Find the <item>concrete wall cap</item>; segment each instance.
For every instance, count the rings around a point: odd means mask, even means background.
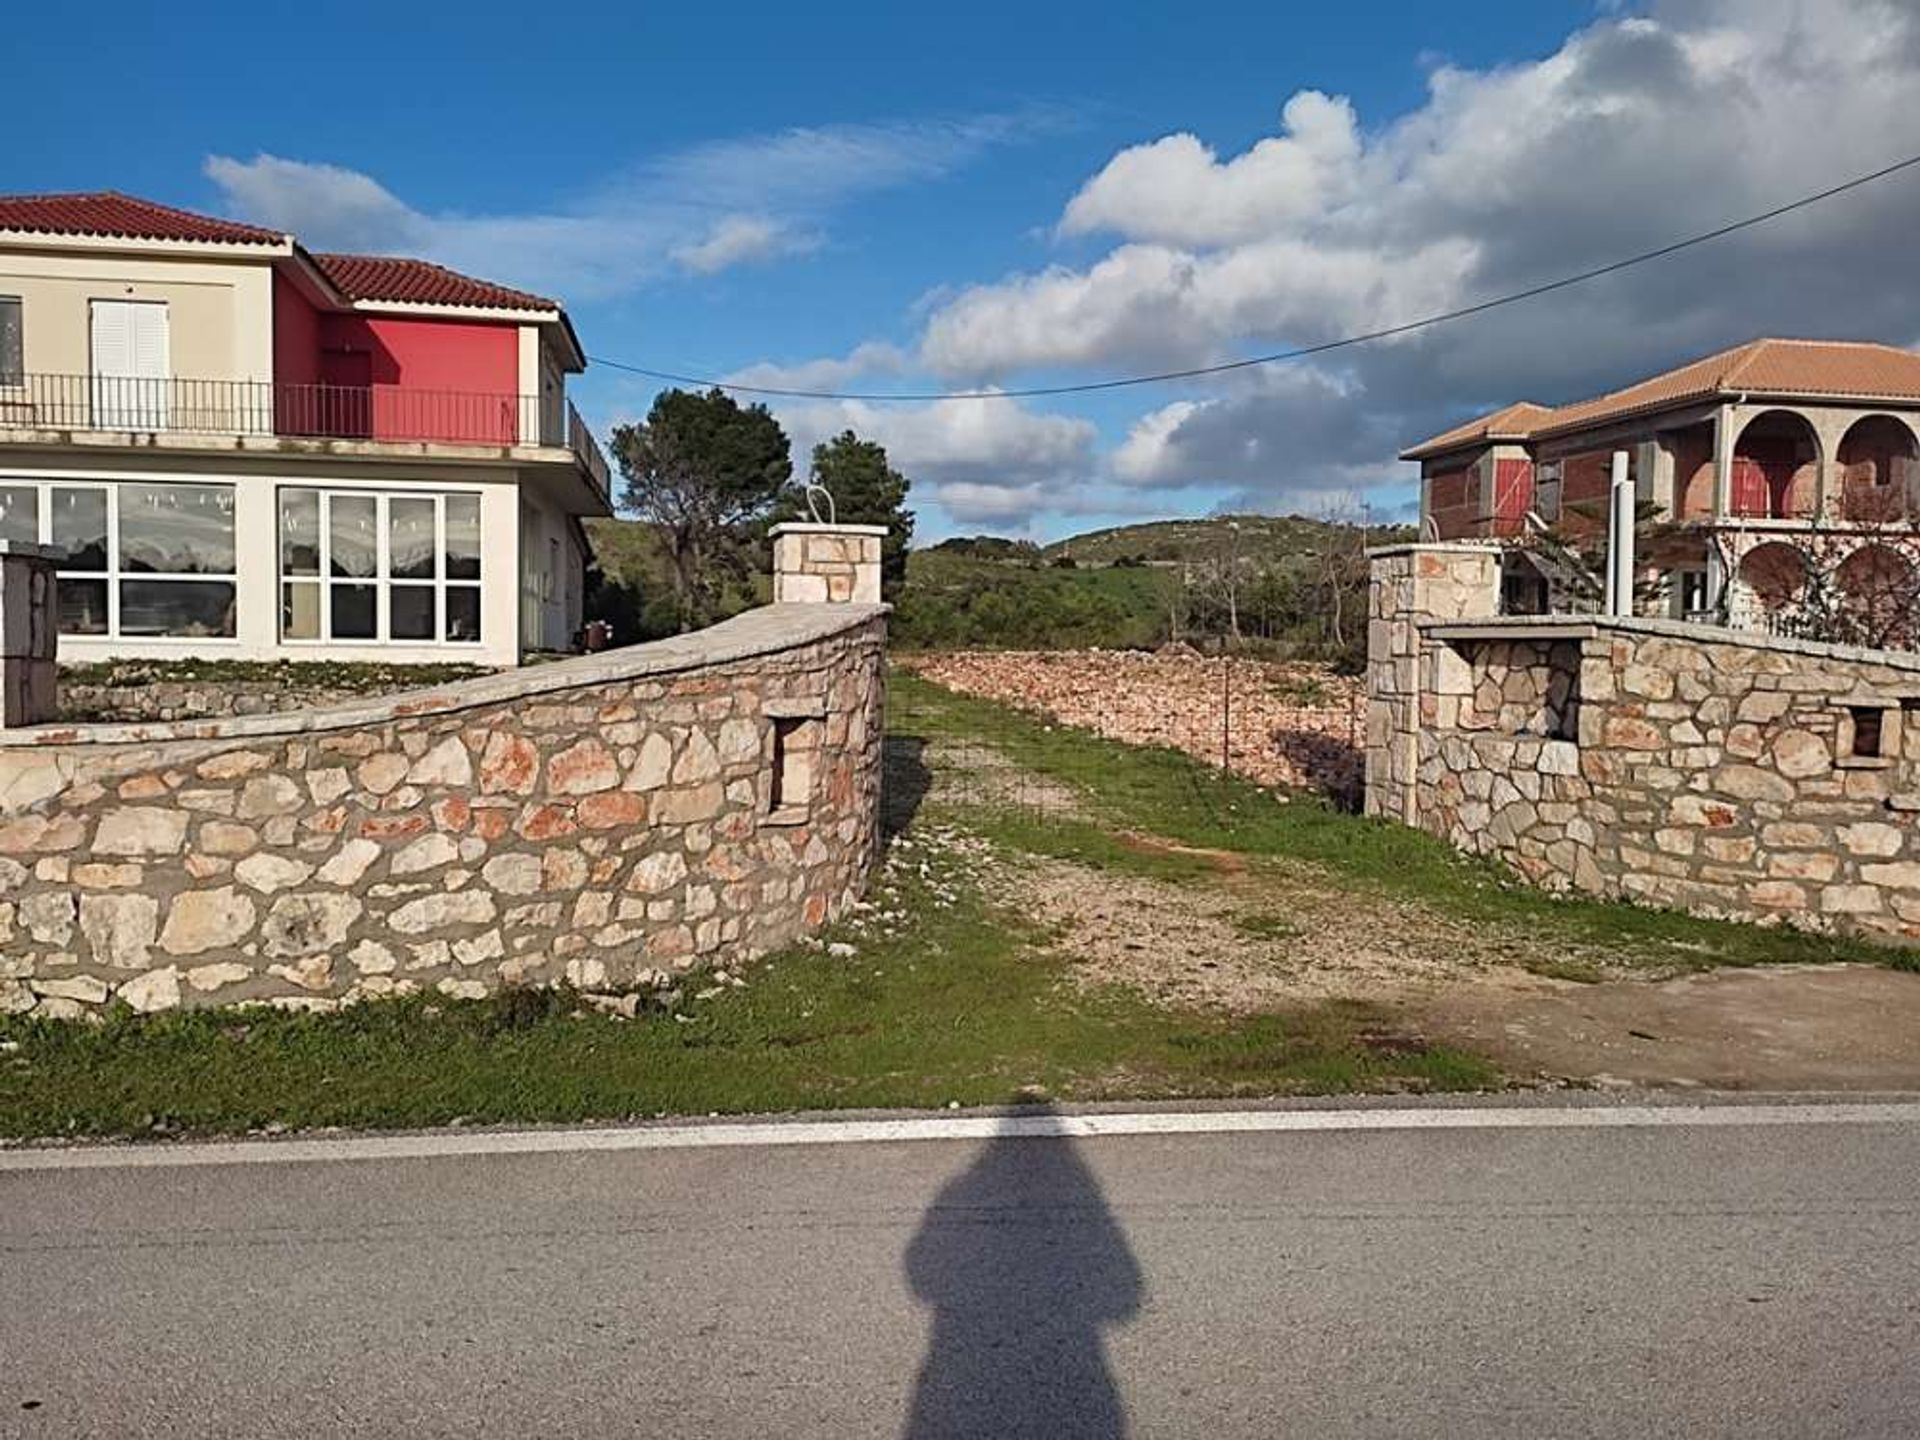
[[[834,524],[811,522],[782,522],[773,526],[769,532],[771,537],[778,537],[787,533],[802,534],[872,536],[885,536],[890,528],[882,525],[848,524]]]
[[[833,605],[786,604],[764,606],[690,634],[398,694],[272,714],[163,723],[49,725],[0,730],[0,749],[217,740],[331,731],[464,710],[571,690],[730,664],[774,654],[855,631],[891,613],[888,605],[846,603]]]
[[[1920,674],[1920,653],[1884,650],[1779,636],[1715,625],[1641,617],[1530,615],[1471,621],[1419,621],[1421,631],[1438,639],[1511,639],[1576,638],[1607,632],[1656,636],[1705,644],[1760,649],[1808,657],[1870,664]]]
[[[1481,543],[1450,541],[1446,542],[1402,542],[1369,548],[1364,552],[1368,559],[1388,558],[1411,554],[1429,553],[1482,556],[1499,554],[1503,547],[1497,542],[1490,541]]]
[[[52,561],[60,560],[64,552],[54,547],[14,540],[0,539],[0,556],[15,556]]]

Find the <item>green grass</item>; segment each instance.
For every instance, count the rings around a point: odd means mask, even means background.
[[[1397,1033],[1379,1011],[1344,1001],[1240,1017],[1162,1006],[1128,990],[1077,983],[1045,934],[981,890],[970,855],[928,811],[877,891],[878,911],[833,933],[858,947],[850,959],[803,945],[747,969],[748,984],[625,1021],[591,1011],[569,992],[514,992],[476,1003],[420,997],[366,1003],[330,1016],[231,1010],[136,1016],[122,1010],[100,1025],[0,1017],[0,1136],[150,1136],[338,1126],[368,1128],[1000,1102],[1023,1093],[1073,1100],[1490,1088],[1501,1078],[1484,1059]],[[1849,959],[1914,967],[1914,953],[1594,901],[1555,901],[1412,830],[1338,813],[1307,799],[1281,800],[1170,751],[1121,746],[896,675],[892,697],[896,734],[987,740],[1014,763],[1076,789],[1086,813],[1056,818],[990,807],[965,810],[970,844],[1179,884],[1214,883],[1228,860],[1248,865],[1248,886],[1269,875],[1343,891],[1354,905],[1408,898],[1513,942],[1513,960],[1570,978],[1597,978],[1589,956],[1669,971],[1718,965]],[[1289,916],[1256,907],[1234,920],[1249,941],[1281,945],[1298,932]]]
[[[251,661],[183,658],[174,660],[121,660],[60,666],[62,686],[134,687],[169,683],[192,684],[244,684],[293,689],[330,689],[371,695],[434,685],[495,673],[491,667],[449,663],[397,664],[323,661]]]
[[[1243,619],[1259,611],[1251,575],[1268,573],[1284,582],[1290,621],[1255,631],[1289,654],[1312,652],[1324,639],[1300,608],[1315,609],[1303,596],[1331,532],[1358,542],[1348,527],[1305,518],[1244,515],[1152,522],[1097,531],[1041,546],[990,537],[959,538],[913,550],[893,601],[892,642],[898,649],[1148,647],[1168,639],[1174,610],[1183,612],[1179,634],[1224,635],[1224,616],[1201,616],[1190,594],[1182,601],[1182,563],[1216,564],[1229,542],[1250,576]],[[589,615],[609,621],[620,644],[677,632],[668,559],[652,527],[635,520],[599,518],[586,521],[601,581],[589,593]],[[727,614],[765,601],[769,592],[758,539],[742,543],[743,574],[726,581],[720,607]],[[1374,528],[1367,533],[1376,544],[1410,535],[1406,529]]]
[[[1556,943],[1607,951],[1610,962],[1673,971],[1736,965],[1854,961],[1911,969],[1920,963],[1914,953],[1851,938],[1701,919],[1671,911],[1591,899],[1553,897],[1521,881],[1503,867],[1469,856],[1409,827],[1347,814],[1307,796],[1284,798],[1197,762],[1179,751],[1126,745],[949,691],[911,674],[896,673],[891,683],[895,731],[934,739],[984,736],[1014,764],[1075,787],[1095,813],[1079,827],[1094,833],[1130,828],[1194,846],[1310,863],[1353,893],[1416,900],[1443,914],[1524,938],[1540,966],[1552,967]]]
[[[1074,987],[1025,922],[989,907],[963,877],[936,869],[931,881],[905,869],[888,904],[915,917],[896,937],[864,936],[850,959],[803,946],[749,969],[750,984],[688,1005],[683,1019],[659,1010],[628,1022],[583,1010],[570,992],[516,992],[472,1003],[418,997],[366,1003],[329,1016],[226,1010],[137,1016],[121,1011],[102,1025],[11,1019],[0,1022],[0,1135],[151,1136],[337,1126],[357,1128],[604,1119],[669,1114],[996,1103],[1023,1092],[1076,1099],[1484,1088],[1499,1082],[1491,1066],[1457,1051],[1387,1035],[1367,1008],[1340,1004],[1242,1020],[1158,1008],[1127,992]]]

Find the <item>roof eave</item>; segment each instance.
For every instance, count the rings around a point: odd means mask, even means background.
[[[82,231],[17,230],[0,228],[0,246],[49,250],[78,249],[112,252],[159,250],[172,255],[227,258],[272,259],[292,254],[298,246],[291,235],[283,235],[277,240],[210,240],[110,234]]]
[[[1468,450],[1482,448],[1497,444],[1524,444],[1534,438],[1535,432],[1496,432],[1444,442],[1430,441],[1401,452],[1398,458],[1403,461],[1416,461],[1440,457]]]

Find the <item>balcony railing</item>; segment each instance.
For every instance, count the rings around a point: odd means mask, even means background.
[[[385,385],[354,386],[258,381],[27,373],[14,384],[0,384],[0,428],[193,435],[352,439],[498,446],[545,445],[570,448],[604,496],[610,484],[608,465],[591,433],[569,403],[563,412],[534,395],[449,391]]]
[[[611,501],[611,477],[608,462],[589,427],[572,404],[567,402],[567,443],[591,476],[603,499]]]

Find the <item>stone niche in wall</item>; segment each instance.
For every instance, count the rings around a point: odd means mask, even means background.
[[[1582,653],[1579,639],[1528,638],[1434,640],[1431,653],[1433,714],[1422,717],[1439,729],[1457,729],[1570,741],[1578,736]]]

